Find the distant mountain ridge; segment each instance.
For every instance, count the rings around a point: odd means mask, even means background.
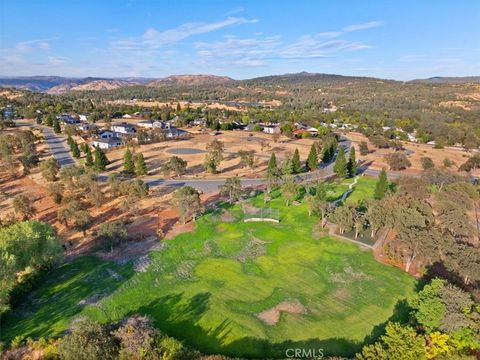
[[[436,76],[438,77],[434,77],[423,79],[419,79],[411,80],[410,82],[414,83],[437,84],[442,84],[446,83],[453,84],[476,83],[480,83],[480,76],[457,77],[442,77]]]
[[[143,85],[151,87],[158,87],[174,85],[187,86],[240,84],[259,84],[272,85],[284,83],[292,84],[310,82],[315,85],[322,84],[340,84],[364,82],[395,82],[395,80],[388,80],[370,77],[350,76],[331,74],[302,72],[290,74],[263,76],[245,80],[236,80],[226,76],[220,76],[205,74],[172,75],[164,78],[143,78],[139,77],[107,78],[92,77],[80,78],[53,76],[0,77],[0,87],[10,87],[45,92],[52,94],[59,94],[71,91],[90,91],[111,90],[134,85]],[[472,76],[468,77],[435,77],[408,81],[409,83],[430,84],[447,84],[480,83],[480,76]]]

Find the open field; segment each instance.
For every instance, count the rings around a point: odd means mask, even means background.
[[[436,149],[431,145],[408,142],[401,142],[408,153],[408,157],[413,166],[400,172],[406,175],[419,174],[422,172],[421,157],[430,157],[433,161],[436,167],[442,167],[444,159],[449,159],[456,164],[449,169],[456,172],[458,167],[466,161],[472,154],[461,148],[457,148],[447,147],[443,149]],[[388,165],[385,159],[385,156],[394,152],[394,149],[378,149],[362,134],[354,132],[350,132],[345,135],[357,149],[360,141],[366,141],[370,150],[374,150],[369,154],[363,157],[357,152],[358,159],[369,163],[369,169],[381,170],[383,168],[388,169]],[[471,174],[476,176],[480,175],[480,170],[474,170]],[[465,175],[465,173],[460,174]]]
[[[279,161],[292,154],[298,148],[302,162],[306,159],[311,146],[316,139],[298,139],[290,140],[284,136],[275,144],[271,135],[260,133],[253,133],[245,131],[224,131],[215,136],[205,133],[196,135],[189,139],[142,145],[137,148],[136,152],[142,152],[146,160],[150,175],[161,175],[160,169],[164,162],[174,155],[175,150],[188,149],[202,150],[193,154],[176,154],[188,162],[186,177],[199,178],[212,176],[205,171],[203,164],[205,157],[207,144],[215,139],[223,142],[225,147],[224,158],[219,168],[220,176],[225,177],[238,175],[244,177],[260,177],[262,172],[266,169],[270,154],[274,151]],[[123,171],[123,157],[125,148],[109,150],[107,155],[111,163],[106,170],[113,171]],[[239,164],[238,150],[254,150],[257,161],[256,169],[252,170]],[[267,145],[262,149],[262,143]]]
[[[182,234],[165,242],[161,249],[150,252],[149,256],[123,265],[103,261],[90,257],[81,257],[47,274],[44,281],[4,322],[2,336],[9,340],[17,335],[34,336],[53,336],[61,334],[76,317],[85,316],[104,322],[115,321],[133,313],[150,314],[160,329],[207,353],[220,353],[249,357],[283,356],[286,347],[323,348],[326,354],[350,355],[359,350],[365,339],[376,336],[387,319],[401,315],[401,300],[413,292],[415,280],[398,269],[381,264],[374,260],[372,253],[350,243],[328,236],[314,237],[311,232],[316,220],[308,216],[305,204],[286,208],[281,197],[275,196],[268,206],[279,211],[281,223],[245,223],[241,221],[243,213],[240,205],[226,206],[210,212],[198,220],[194,231]],[[252,206],[263,207],[263,196],[257,196],[248,201]]]

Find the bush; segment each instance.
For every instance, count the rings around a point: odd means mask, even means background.
[[[71,334],[65,337],[59,347],[60,358],[64,360],[96,360],[100,359],[104,360],[115,359],[118,352],[118,348],[116,343],[109,333],[106,328],[97,323],[87,320],[82,320],[74,325]]]

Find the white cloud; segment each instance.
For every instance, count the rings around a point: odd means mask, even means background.
[[[350,25],[343,28],[343,32],[352,32],[356,31],[369,29],[378,27],[386,25],[385,24],[385,22],[381,21],[371,21],[366,23],[356,24]]]
[[[249,19],[234,17],[229,17],[224,20],[210,23],[200,22],[191,22],[183,24],[176,28],[160,31],[153,28],[150,28],[145,31],[140,38],[130,38],[113,41],[111,44],[112,49],[117,50],[130,50],[146,48],[153,49],[158,49],[167,45],[171,45],[189,37],[212,32],[228,27],[243,24],[249,24],[258,22],[258,19]]]

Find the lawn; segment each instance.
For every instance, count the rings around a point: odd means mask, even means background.
[[[354,187],[354,191],[347,197],[347,201],[351,201],[352,202],[357,203],[361,200],[368,199],[373,199],[374,195],[375,187],[377,180],[376,178],[364,176],[360,176],[357,183]]]
[[[268,203],[270,207],[279,209],[281,223],[243,223],[241,206],[236,206],[207,214],[198,220],[196,230],[167,241],[164,249],[150,253],[151,262],[146,272],[134,272],[132,264],[118,265],[101,261],[92,257],[82,257],[51,272],[27,300],[4,320],[2,335],[7,340],[19,335],[28,336],[54,336],[62,333],[74,318],[84,316],[103,322],[114,321],[135,313],[149,314],[160,329],[207,353],[218,353],[247,357],[283,357],[286,348],[325,349],[323,353],[350,356],[360,349],[365,339],[376,336],[384,323],[390,318],[402,315],[402,300],[414,291],[415,280],[400,270],[377,262],[369,251],[362,250],[356,245],[327,236],[316,238],[312,235],[313,217],[308,217],[305,205],[285,207],[283,200],[277,197]],[[283,302],[300,303],[303,309],[300,313],[281,312],[277,324],[269,325],[256,315]],[[257,207],[263,203],[262,196],[248,200]]]

